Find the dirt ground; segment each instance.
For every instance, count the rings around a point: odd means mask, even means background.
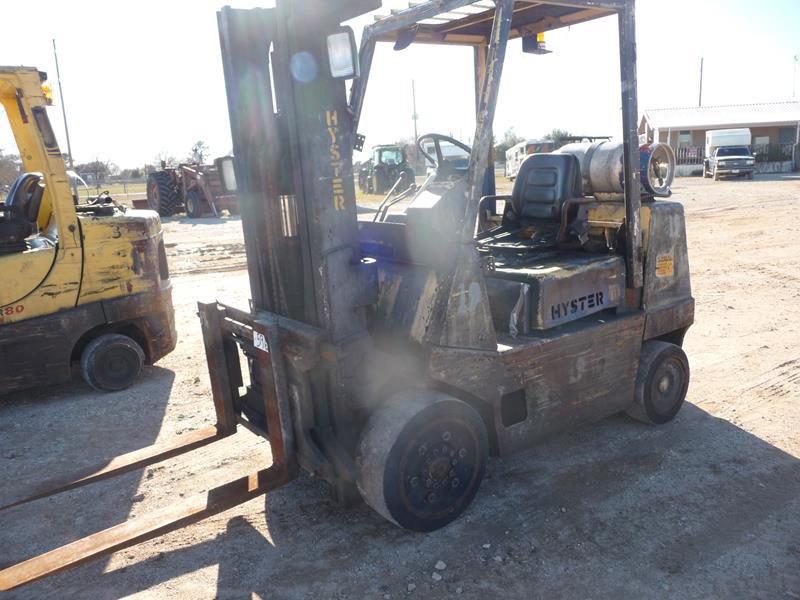
[[[345,511],[332,504],[323,484],[306,476],[281,489],[202,522],[4,595],[9,598],[75,597],[98,598],[413,598],[800,598],[800,251],[800,176],[760,177],[751,182],[677,179],[673,196],[686,207],[696,318],[685,345],[693,369],[687,404],[673,423],[653,429],[619,416],[550,438],[525,453],[490,461],[486,480],[466,515],[445,529],[425,536],[399,530],[362,505]],[[8,396],[0,400],[0,505],[51,474],[71,472],[117,454],[168,440],[213,423],[211,397],[195,302],[214,298],[246,308],[248,292],[239,219],[170,219],[165,224],[180,339],[176,351],[146,371],[138,385],[122,393],[100,395],[80,382]],[[97,485],[0,512],[0,568],[267,465],[269,447],[244,430],[233,437],[183,457]]]

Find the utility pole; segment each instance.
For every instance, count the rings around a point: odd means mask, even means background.
[[[700,62],[700,69],[699,88],[699,92],[698,107],[702,107],[702,101],[703,79],[703,67],[704,59],[705,58],[701,57]]]
[[[414,125],[414,141],[416,141],[418,137],[417,124],[418,117],[416,108],[415,87],[415,82],[412,78],[411,84],[412,90],[412,117]]]
[[[414,126],[414,145],[416,157],[418,163],[419,155],[416,143],[418,136],[417,124],[418,116],[416,108],[415,86],[415,82],[412,78],[411,84],[412,90],[412,118]]]
[[[59,90],[59,94],[66,135],[67,148],[69,164],[70,168],[74,168],[73,156],[72,154],[65,107],[63,95],[63,90],[61,82],[59,65],[58,60],[55,39],[52,39],[56,70]]]
[[[793,80],[792,99],[796,99],[796,92],[797,66],[800,61],[800,54],[793,55]]]

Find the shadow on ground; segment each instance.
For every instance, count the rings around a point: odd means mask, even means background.
[[[0,398],[0,505],[23,498],[42,488],[43,484],[85,471],[91,466],[103,467],[112,457],[154,444],[160,430],[175,376],[172,371],[156,366],[146,367],[134,386],[124,391],[111,393],[97,392],[79,380],[67,384],[14,393]],[[0,512],[0,568],[124,520],[130,511],[142,474],[139,470],[89,488],[69,491]],[[85,567],[82,577],[91,578],[101,576],[104,560]],[[101,503],[107,507],[102,517],[92,516],[92,507]]]
[[[154,585],[216,565],[216,590],[198,582],[195,597],[241,598],[256,593],[263,598],[449,597],[459,593],[461,598],[646,597],[798,597],[800,587],[800,460],[750,434],[689,404],[673,423],[655,429],[618,417],[549,439],[528,451],[509,458],[492,460],[484,485],[466,515],[443,530],[427,535],[407,533],[382,520],[364,505],[346,511],[331,504],[321,483],[305,477],[269,495],[263,504],[271,543],[244,517],[232,517],[216,539],[164,553],[103,575],[97,567],[84,567],[24,589],[25,596],[36,597],[51,589],[78,589],[92,597],[118,597],[147,590]],[[432,581],[433,566],[440,559],[447,564],[442,581]]]

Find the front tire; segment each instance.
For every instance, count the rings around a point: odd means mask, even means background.
[[[141,371],[145,358],[143,350],[134,340],[127,336],[119,334],[103,334],[90,341],[83,351],[80,362],[81,374],[85,381],[96,390],[103,391],[118,391],[129,387],[138,376]]]
[[[359,468],[358,487],[364,500],[383,517],[399,526],[413,531],[426,532],[441,528],[456,519],[471,502],[478,490],[484,474],[488,453],[488,435],[482,419],[475,409],[459,399],[436,391],[420,389],[398,392],[371,416],[360,441],[357,456]]]
[[[203,206],[204,202],[201,194],[195,187],[187,192],[185,202],[186,214],[191,218],[198,218],[202,217],[204,213]]]
[[[669,422],[676,416],[683,404],[689,386],[690,372],[687,356],[678,345],[656,340],[651,340],[643,343],[640,354],[639,365],[635,384],[633,404],[626,410],[626,414],[635,419],[653,425],[659,425]]]

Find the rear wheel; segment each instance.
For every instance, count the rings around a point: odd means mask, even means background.
[[[87,345],[82,354],[80,363],[82,376],[86,382],[94,388],[101,391],[117,391],[129,387],[140,373],[145,358],[143,350],[134,340],[127,336],[119,334],[103,334],[94,339]]]
[[[204,201],[199,191],[195,187],[187,192],[185,202],[185,207],[187,215],[191,218],[198,218],[203,216],[204,212]]]
[[[150,209],[158,212],[160,216],[169,216],[174,213],[178,202],[178,192],[169,173],[165,171],[157,171],[150,174],[148,178],[147,189],[147,202]]]
[[[364,500],[383,517],[404,528],[415,531],[432,531],[447,525],[463,512],[477,493],[484,474],[488,452],[488,437],[484,423],[479,414],[465,402],[445,394],[429,390],[407,390],[394,395],[371,416],[360,442],[357,458],[359,469],[358,487]]]
[[[635,387],[633,404],[626,410],[626,414],[637,420],[650,424],[663,424],[673,419],[681,408],[687,393],[690,375],[688,360],[682,349],[677,345],[661,341],[651,340],[643,343],[641,351]]]

